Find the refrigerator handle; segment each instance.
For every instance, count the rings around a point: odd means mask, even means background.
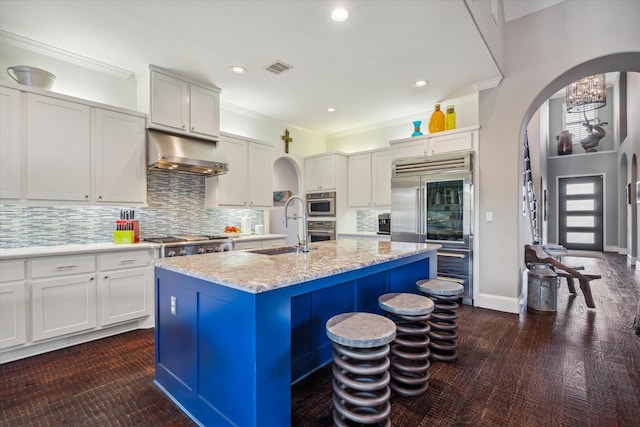
[[[422,222],[420,234],[426,235],[425,236],[425,240],[426,238],[427,230],[427,220],[426,216],[427,202],[427,186],[425,185],[421,188],[422,190],[422,205],[420,213],[422,220]]]
[[[415,188],[416,193],[416,197],[415,228],[415,234],[420,235],[421,224],[422,220],[421,211],[422,203],[421,196],[420,187],[416,187],[418,188]]]

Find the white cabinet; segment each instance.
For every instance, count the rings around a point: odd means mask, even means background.
[[[239,238],[241,239],[234,239],[234,246],[233,250],[249,250],[266,248],[286,246],[286,242],[285,238],[280,238],[272,239],[268,238],[262,239],[257,238],[245,239]]]
[[[341,186],[342,177],[346,178],[347,162],[347,157],[341,154],[334,153],[306,158],[305,163],[306,172],[305,177],[306,186],[305,187],[307,191],[328,190],[335,190]]]
[[[26,134],[26,164],[27,170],[26,195],[27,199],[64,200],[89,200],[91,186],[90,149],[90,106],[45,96],[29,93],[25,96],[27,101]]]
[[[424,156],[426,153],[426,143],[424,138],[416,138],[414,139],[405,139],[391,142],[392,154],[392,158],[394,159],[410,157]]]
[[[190,134],[207,139],[218,139],[220,132],[220,114],[219,110],[220,96],[219,89],[195,84],[186,79],[180,78],[156,67],[150,67],[150,94],[143,93],[138,96],[150,97],[150,105],[148,110],[150,114],[150,120],[149,127],[186,134]],[[146,85],[142,81],[140,85]]]
[[[477,151],[478,148],[479,126],[472,126],[453,130],[424,135],[423,136],[390,141],[393,159],[409,157],[424,156],[429,156],[459,151]]]
[[[153,268],[150,264],[153,256],[149,250],[139,250],[137,251],[122,251],[99,255],[99,294],[101,318],[100,326],[104,326],[148,316],[153,313]]]
[[[271,147],[264,144],[224,135],[218,143],[218,149],[223,151],[229,163],[229,173],[211,178],[206,179],[206,207],[230,206],[251,208],[256,207],[269,207],[273,205],[273,183],[272,172]]]
[[[21,159],[20,149],[21,145],[21,93],[17,90],[4,87],[0,87],[0,198],[7,199],[20,199]]]
[[[48,257],[32,261],[31,269],[32,283],[32,336],[34,341],[47,339],[78,332],[94,329],[97,325],[96,305],[97,291],[95,276],[95,255],[77,255],[75,256],[66,256]]]
[[[145,203],[147,187],[146,180],[146,159],[145,118],[108,110],[96,109],[95,114],[93,162],[95,174],[95,188],[93,192],[97,201],[102,202]]]
[[[385,209],[390,207],[391,201],[390,181],[391,177],[391,150],[383,150],[349,156],[349,176],[348,180],[349,196],[349,206],[356,208],[376,208]]]
[[[25,262],[12,260],[10,261],[0,261],[0,349],[3,349],[23,344],[27,342],[26,325],[26,311],[27,297],[25,277]]]
[[[99,104],[88,102],[57,94],[43,95],[31,92],[27,89],[21,91],[2,86],[0,99],[2,103],[1,114],[0,199],[51,200],[73,202],[77,204],[131,203],[136,204],[146,204],[146,121],[143,114],[118,109],[101,108]],[[20,141],[24,139],[24,149],[20,148]],[[24,110],[20,107],[24,101]]]
[[[433,136],[427,140],[427,155],[434,155],[458,151],[471,151],[474,147],[473,141],[474,139],[474,132],[459,132],[451,131],[439,136]]]

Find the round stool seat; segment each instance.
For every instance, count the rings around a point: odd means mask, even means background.
[[[428,295],[443,296],[456,296],[462,294],[464,291],[464,286],[457,282],[447,280],[435,279],[418,280],[416,284],[420,291]]]
[[[394,322],[385,317],[371,313],[356,312],[358,313],[344,313],[333,317],[327,321],[326,326],[327,335],[331,341],[345,346],[359,348],[369,348],[381,346],[389,343],[395,338],[396,332],[396,327]]]
[[[397,314],[414,316],[421,315],[425,315],[431,313],[435,307],[433,301],[428,298],[421,295],[406,293],[390,293],[380,296],[378,300],[380,308],[387,312]]]

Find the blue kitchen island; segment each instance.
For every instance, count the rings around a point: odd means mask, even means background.
[[[291,421],[291,385],[331,361],[331,344],[325,333],[325,322],[335,314],[354,311],[381,313],[376,299],[386,292],[417,292],[415,281],[436,276],[438,245],[398,242],[342,239],[310,244],[310,252],[267,254],[241,251],[158,259],[155,271],[156,301],[156,385],[168,396],[196,423],[206,426],[289,426]]]

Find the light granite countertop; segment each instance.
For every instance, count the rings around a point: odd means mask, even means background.
[[[311,243],[309,253],[291,253],[275,255],[256,254],[249,251],[236,251],[184,257],[156,259],[156,266],[186,275],[252,293],[264,292],[390,261],[429,251],[436,251],[442,245],[433,244],[379,241],[367,239],[340,239],[329,241]]]
[[[151,243],[117,244],[108,243],[79,244],[75,244],[51,246],[41,246],[14,248],[6,248],[0,249],[0,260],[9,259],[47,256],[80,254],[90,252],[102,252],[126,250],[152,249],[159,248],[161,244]]]

